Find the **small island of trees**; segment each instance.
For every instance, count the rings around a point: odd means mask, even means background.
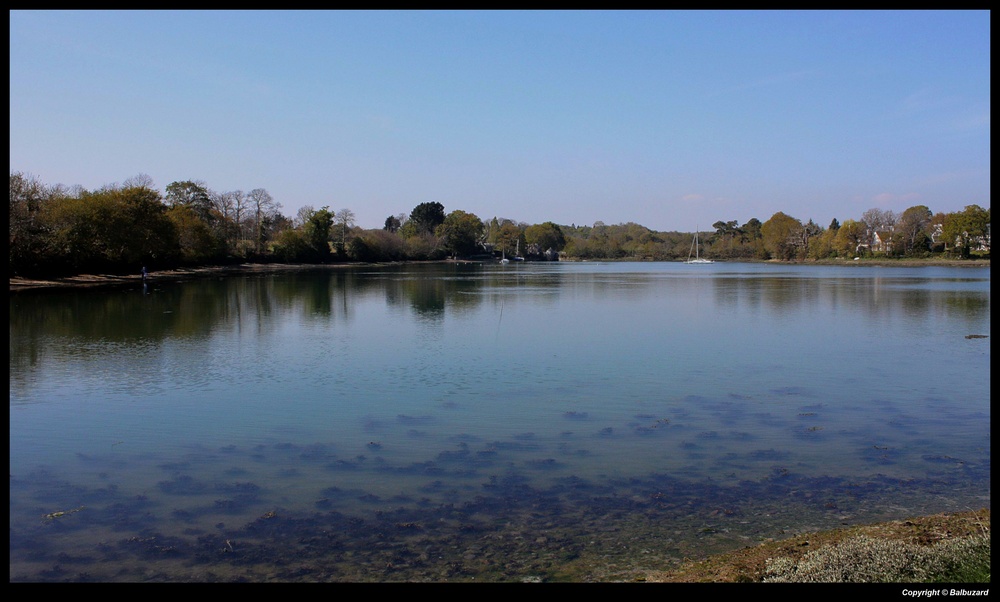
[[[252,262],[305,263],[423,261],[456,258],[489,260],[501,256],[538,260],[602,260],[673,261],[687,259],[694,233],[654,231],[637,223],[580,225],[530,224],[496,216],[487,220],[458,208],[448,212],[440,202],[422,202],[408,212],[387,216],[381,227],[367,229],[355,223],[355,213],[349,209],[302,207],[293,219],[280,213],[281,205],[263,188],[219,192],[198,181],[175,181],[162,194],[145,174],[95,190],[46,184],[31,175],[12,171],[10,178],[10,277],[48,277],[90,273],[135,274],[142,265],[154,269]],[[803,261],[861,257],[918,258],[938,256],[954,258],[990,257],[990,210],[971,203],[961,212],[934,213],[924,205],[913,206],[900,213],[872,208],[856,219],[834,220],[826,227],[779,212],[763,222],[753,217],[741,225],[736,221],[716,221],[711,234],[701,236],[703,257],[733,261],[766,260]]]

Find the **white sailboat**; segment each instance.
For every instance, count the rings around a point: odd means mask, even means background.
[[[700,258],[699,243],[699,234],[697,229],[692,244],[692,249],[689,253],[688,260],[684,263],[693,264],[710,264],[715,262],[708,259]],[[694,258],[690,257],[693,253]]]

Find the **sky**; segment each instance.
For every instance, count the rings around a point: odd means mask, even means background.
[[[198,181],[214,192],[265,188],[289,218],[305,206],[353,211],[356,225],[372,229],[424,202],[440,202],[445,208],[532,224],[549,221],[566,225],[637,223],[657,231],[709,230],[716,221],[768,220],[776,211],[826,227],[876,208],[900,213],[915,204],[948,214],[971,204],[990,207],[990,13],[979,11],[12,11],[10,15],[10,168],[50,185],[81,186],[89,191],[145,174],[161,192],[173,181]]]

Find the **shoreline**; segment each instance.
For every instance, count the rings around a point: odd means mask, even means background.
[[[395,265],[395,263],[374,263],[291,264],[271,263],[241,263],[243,264],[202,266],[149,272],[148,283],[173,282],[199,278],[238,275],[340,269],[362,266],[378,266]],[[13,277],[9,279],[10,293],[29,290],[75,288],[116,287],[142,285],[142,275],[81,274],[58,278],[33,278]],[[903,259],[897,260],[877,259],[856,261],[839,259],[815,261],[782,261],[778,260],[739,262],[731,263],[767,263],[795,265],[881,267],[947,267],[990,268],[990,259],[966,260],[942,259]],[[401,262],[410,263],[485,263],[472,260],[442,260],[435,262]],[[568,262],[582,262],[574,259],[564,259]],[[627,262],[647,263],[642,261],[623,260]],[[597,264],[608,260],[592,262]],[[723,260],[715,263],[728,263]]]
[[[147,283],[152,284],[163,282],[175,282],[200,278],[239,275],[338,269],[367,264],[350,263],[328,264],[267,264],[246,263],[242,264],[204,266],[148,272]],[[81,274],[58,278],[30,278],[14,277],[10,278],[10,293],[27,290],[74,288],[119,287],[141,285],[143,281],[141,274],[129,275],[99,274]]]
[[[835,546],[854,537],[863,536],[889,541],[901,541],[928,547],[944,540],[990,533],[990,509],[985,507],[978,510],[968,510],[935,514],[820,531],[797,533],[789,537],[685,562],[679,567],[647,572],[641,580],[652,583],[725,583],[758,582],[766,575],[767,560],[782,557],[799,560],[808,553]]]

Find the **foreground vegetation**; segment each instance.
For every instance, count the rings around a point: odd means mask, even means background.
[[[530,224],[497,217],[487,220],[458,209],[449,212],[438,202],[419,203],[410,213],[388,216],[380,228],[367,229],[357,226],[352,210],[303,207],[293,219],[280,213],[281,205],[264,188],[219,193],[194,180],[172,182],[162,195],[145,175],[92,191],[48,185],[20,172],[10,173],[9,276],[52,277],[91,273],[134,274],[143,266],[158,271],[171,268],[256,262],[297,263],[370,262],[439,260],[448,257],[483,258],[520,255],[528,259],[629,260],[673,261],[689,258],[695,233],[659,232],[634,223],[580,225]],[[701,235],[701,256],[725,260],[782,260],[787,261],[849,259],[990,258],[990,210],[972,204],[960,212],[936,214],[921,204],[898,214],[873,208],[857,219],[833,220],[827,228],[778,212],[764,222],[753,217],[741,226],[737,220],[715,222],[714,232]]]
[[[803,535],[689,563],[676,570],[650,574],[645,580],[659,582],[771,582],[966,583],[990,583],[990,510],[984,509],[979,511],[943,514]]]
[[[797,560],[786,557],[768,559],[764,582],[800,582],[813,583],[876,582],[957,583],[973,582],[988,583],[990,578],[990,538],[988,534],[970,536],[945,540],[931,546],[924,546],[896,540],[889,540],[860,536],[809,553]]]

